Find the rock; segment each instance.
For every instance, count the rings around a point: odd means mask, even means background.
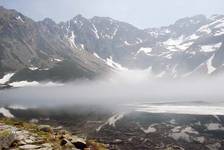
[[[23,122],[17,121],[15,123],[14,121],[14,126],[24,126]]]
[[[57,126],[59,127],[53,128],[53,131],[58,132],[63,130],[63,127],[61,126]]]
[[[79,142],[74,142],[76,143],[71,143],[78,149],[79,149],[83,150],[87,148],[87,145],[85,143]]]
[[[24,142],[28,144],[33,144],[35,142],[33,140],[29,139],[24,139]]]
[[[206,145],[206,147],[210,150],[219,150],[220,149],[222,145],[220,143],[216,142],[217,143]]]
[[[62,139],[60,145],[65,148],[74,148],[74,146],[70,141],[66,139]]]
[[[32,119],[28,122],[36,124],[40,121],[37,119]]]
[[[49,143],[45,143],[41,145],[43,147],[38,150],[53,150],[52,145]]]
[[[68,141],[66,139],[62,139],[60,145],[62,146],[66,145]]]
[[[164,149],[167,150],[183,150],[185,149],[181,147],[176,145],[169,145]]]
[[[114,144],[120,144],[124,142],[120,139],[116,139],[111,142]]]
[[[53,131],[51,127],[52,126],[46,125],[41,125],[38,127],[40,131],[47,132],[48,132],[52,133]]]
[[[64,130],[60,130],[57,132],[61,135],[64,135],[68,134],[68,131]]]
[[[86,144],[86,143],[85,139],[78,137],[73,135],[72,137],[71,135],[71,143],[81,142],[82,143]]]
[[[83,149],[87,148],[87,145],[85,139],[81,138],[78,137],[73,135],[72,137],[71,135],[71,143],[78,149],[85,150]]]
[[[40,148],[37,150],[53,150],[53,148],[43,147],[44,148]]]
[[[5,147],[5,149],[9,148],[12,143],[16,140],[15,137],[15,133],[10,129],[1,129],[0,127],[0,149],[4,149]]]
[[[50,147],[49,148],[53,146],[49,143],[45,143],[43,144],[42,145],[42,146],[46,147]]]
[[[36,149],[41,148],[41,146],[29,144],[21,146],[19,146],[20,149],[27,150]]]

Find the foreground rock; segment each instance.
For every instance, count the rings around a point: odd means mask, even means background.
[[[61,150],[59,149],[68,150],[74,150],[78,149],[85,150],[105,150],[107,149],[105,145],[92,141],[85,141],[87,140],[73,135],[67,131],[62,129],[61,127],[59,128],[52,128],[51,126],[47,125],[39,125],[29,123],[19,122],[14,120],[8,119],[0,119],[0,149],[27,150]]]

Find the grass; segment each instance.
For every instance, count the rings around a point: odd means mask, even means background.
[[[0,131],[0,138],[2,138],[10,136],[12,133],[11,131],[6,129],[7,130]]]

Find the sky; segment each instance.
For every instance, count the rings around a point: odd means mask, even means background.
[[[110,17],[118,20],[127,22],[136,26],[140,28],[144,28],[164,26],[174,23],[178,19],[185,17],[192,16],[199,14],[203,14],[209,16],[213,14],[224,14],[224,0],[0,0],[0,5],[1,5],[7,8],[15,9],[27,16],[35,20],[41,20],[47,17],[51,18],[57,22],[69,20],[78,14],[80,14],[88,18],[95,16]]]

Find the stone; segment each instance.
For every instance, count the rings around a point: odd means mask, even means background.
[[[42,146],[47,147],[52,147],[50,143],[46,143],[42,144]]]
[[[52,133],[53,131],[51,127],[52,126],[46,125],[41,125],[38,127],[40,131],[47,132],[48,132]]]
[[[80,142],[84,143],[85,145],[86,143],[85,139],[78,137],[73,135],[72,137],[71,135],[71,143]]]
[[[66,139],[62,139],[60,145],[65,148],[74,148],[74,146],[70,141]]]
[[[29,144],[25,145],[19,146],[19,148],[25,150],[29,150],[34,149],[41,148],[41,146]]]
[[[28,122],[36,124],[40,121],[37,119],[32,119]]]

